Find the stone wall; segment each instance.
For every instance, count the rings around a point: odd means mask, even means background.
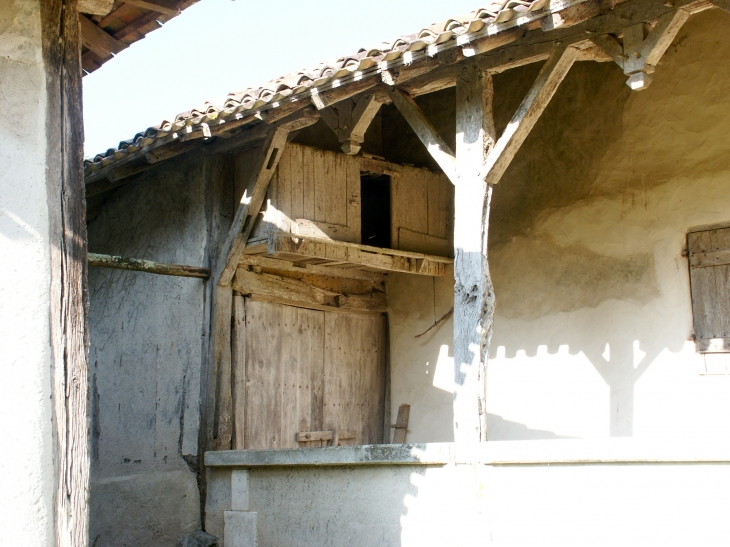
[[[727,197],[730,185],[730,97],[724,90],[729,88],[730,15],[718,9],[692,16],[658,66],[648,90],[631,93],[617,65],[585,62],[574,66],[494,193],[490,231],[490,263],[497,298],[495,328],[488,370],[489,439],[494,440],[577,438],[613,436],[711,438],[730,436],[730,376],[723,356],[705,358],[695,350],[687,259],[683,256],[688,228],[730,221]],[[393,413],[402,402],[411,404],[411,425],[407,440],[414,442],[451,440],[452,324],[451,320],[421,339],[413,338],[449,310],[451,279],[432,281],[391,275],[389,290]],[[538,65],[507,72],[495,78],[496,124],[503,128],[537,73]]]

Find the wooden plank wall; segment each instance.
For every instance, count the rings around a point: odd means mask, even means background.
[[[411,167],[402,167],[398,176],[394,176],[391,181],[392,241],[395,248],[402,250],[442,256],[453,256],[453,248],[454,188],[445,175]]]
[[[245,342],[238,342],[236,347],[245,348],[245,362],[237,358],[234,376],[237,380],[245,376],[245,392],[236,398],[235,419],[237,433],[234,444],[235,449],[293,448],[303,446],[296,442],[296,433],[301,431],[340,430],[356,430],[357,437],[341,444],[379,444],[383,437],[385,354],[385,317],[369,316],[304,309],[247,298],[245,302],[245,333],[237,329],[236,336],[245,336]]]
[[[272,231],[285,231],[355,243],[360,243],[361,210],[360,179],[363,162],[367,162],[367,171],[379,166],[383,172],[391,175],[392,248],[442,256],[452,256],[454,189],[445,175],[418,168],[368,160],[358,156],[351,156],[290,143],[286,147],[270,186],[265,213],[255,230],[252,239],[262,238]],[[238,196],[242,194],[245,178],[250,162],[251,151],[238,154],[236,162],[236,173]],[[297,219],[310,221],[296,223]]]

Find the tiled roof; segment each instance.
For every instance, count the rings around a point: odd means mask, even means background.
[[[160,140],[171,141],[178,137],[176,133],[196,131],[203,127],[206,132],[209,126],[247,118],[256,113],[280,107],[287,103],[308,98],[327,90],[347,85],[379,74],[382,70],[415,63],[451,48],[467,44],[471,41],[490,36],[534,22],[548,15],[584,1],[580,0],[501,0],[484,8],[475,10],[464,16],[450,19],[424,28],[418,32],[378,46],[364,49],[330,63],[325,63],[281,77],[257,88],[250,88],[230,94],[220,101],[205,104],[136,134],[132,139],[120,142],[118,146],[85,161],[86,175],[90,174],[139,152]]]
[[[83,14],[82,27],[82,66],[86,74],[92,72],[106,62],[112,59],[115,54],[159,28],[165,23],[200,0],[155,0],[151,1],[141,0],[114,0],[112,8],[108,14],[103,16]],[[105,34],[99,35],[98,31],[94,32],[85,32],[89,21]],[[151,8],[158,5],[159,12]],[[97,34],[97,40],[93,40],[93,34]]]

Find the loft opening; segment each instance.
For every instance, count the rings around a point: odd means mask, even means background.
[[[366,172],[361,172],[361,244],[382,248],[392,248],[391,235],[391,179],[389,175]]]

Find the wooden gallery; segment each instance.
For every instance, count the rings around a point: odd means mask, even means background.
[[[510,1],[423,29],[418,33],[236,94],[165,121],[86,163],[89,270],[92,411],[91,537],[97,547],[127,544],[170,545],[185,533],[201,527],[227,547],[306,545],[539,545],[713,544],[728,510],[730,413],[730,206],[730,4],[726,1],[601,0],[550,2]]]

